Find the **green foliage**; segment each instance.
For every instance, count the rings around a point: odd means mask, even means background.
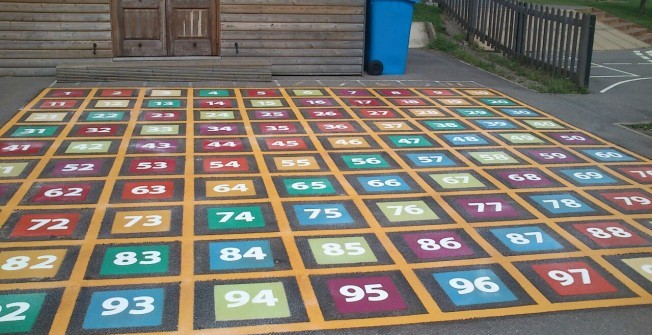
[[[438,7],[434,6],[426,5],[422,3],[418,3],[414,5],[413,22],[431,22],[433,25],[437,33],[445,32],[445,27],[444,22],[441,16],[442,11]]]
[[[652,2],[648,1],[646,4],[646,11],[644,14],[640,13],[639,8],[641,0],[624,0],[620,1],[590,0],[525,0],[528,2],[540,4],[559,5],[581,6],[592,7],[603,10],[614,16],[619,17],[652,30]]]

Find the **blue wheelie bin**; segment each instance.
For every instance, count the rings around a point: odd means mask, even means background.
[[[397,75],[404,74],[406,65],[411,25],[414,6],[420,0],[367,0],[367,17],[366,32],[365,65],[368,75]]]

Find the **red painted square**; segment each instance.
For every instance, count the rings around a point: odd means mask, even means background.
[[[180,111],[147,111],[143,113],[143,121],[181,121],[182,112]]]
[[[25,155],[38,154],[48,142],[24,141],[26,142],[4,142],[0,143],[0,155]]]
[[[81,217],[80,213],[46,213],[42,214],[23,214],[19,219],[16,225],[12,231],[9,237],[32,237],[55,236],[71,236],[75,230]]]
[[[244,91],[246,97],[277,97],[281,96],[280,92],[278,90],[268,89],[250,89]]]
[[[642,166],[633,166],[621,167],[617,169],[617,170],[625,175],[629,178],[643,184],[652,184],[652,165],[646,165]]]
[[[379,90],[375,90],[382,95],[387,97],[398,96],[415,96],[416,94],[406,89],[377,89]]]
[[[89,90],[85,89],[55,89],[50,91],[47,95],[49,97],[55,97],[59,98],[70,97],[84,97],[88,94]]]
[[[565,262],[542,264],[535,264],[531,265],[532,269],[558,294],[562,296],[574,296],[616,292],[618,290],[586,263],[581,261],[575,262]]]
[[[139,174],[151,174],[174,173],[177,167],[177,163],[176,159],[172,158],[139,158],[137,159],[132,159],[129,165],[129,173],[138,175]]]
[[[571,225],[575,230],[584,235],[601,247],[625,247],[646,246],[652,244],[651,242],[638,235],[630,229],[617,221],[598,221],[600,222],[578,223]]]
[[[310,109],[312,110],[307,110],[306,112],[309,118],[326,119],[333,119],[342,118],[346,116],[339,110],[337,109]]]
[[[249,171],[249,166],[247,161],[245,157],[210,157],[204,159],[203,164],[203,168],[204,172],[208,173],[231,172],[245,172]]]
[[[381,106],[385,105],[378,99],[372,98],[373,99],[365,98],[361,98],[357,99],[347,99],[346,101],[348,106],[363,107],[369,107]]]
[[[240,131],[237,124],[222,123],[224,124],[199,124],[199,134],[207,136],[222,135],[239,135]]]
[[[416,98],[408,98],[404,99],[390,99],[390,100],[394,105],[401,106],[425,106],[429,105],[429,103],[422,99]]]
[[[363,89],[358,89],[352,88],[354,89],[338,89],[334,91],[337,96],[346,97],[350,97],[369,96],[375,96],[369,90]]]
[[[648,193],[637,190],[630,190],[626,191],[611,192],[607,191],[598,192],[598,194],[608,200],[611,205],[620,209],[626,212],[633,211],[638,211],[636,212],[644,211],[648,213],[652,213],[652,196]]]
[[[234,103],[233,105],[234,100],[230,99],[199,99],[201,100],[197,100],[195,104],[200,108],[230,108],[234,107]]]
[[[266,138],[265,141],[268,150],[283,150],[287,151],[302,150],[307,150],[307,146],[305,142],[302,138]]]
[[[386,312],[393,311],[406,310],[408,307],[395,284],[389,276],[378,276],[376,277],[340,278],[327,280],[327,284],[328,288],[338,313],[344,314]]]
[[[100,96],[103,97],[129,97],[133,96],[134,90],[130,89],[104,89],[100,91]]]
[[[135,152],[140,153],[173,153],[178,152],[179,148],[179,143],[177,140],[172,139],[168,140],[137,140],[135,144]]]
[[[456,94],[449,90],[444,90],[428,89],[424,89],[419,91],[422,93],[428,96],[454,96],[458,94]]]
[[[70,109],[75,107],[81,100],[43,100],[41,104],[40,104],[38,108],[43,109]]]
[[[338,133],[355,132],[356,130],[354,126],[349,122],[316,122],[317,127],[321,132],[332,133]]]
[[[72,184],[67,183],[65,184],[51,184],[43,185],[39,188],[34,196],[30,200],[30,202],[41,203],[48,203],[52,202],[57,203],[77,203],[86,201],[92,187],[91,183],[76,184],[72,183]]]
[[[298,133],[296,126],[292,123],[261,123],[257,125],[261,134],[291,134]]]
[[[243,151],[243,145],[242,140],[238,139],[231,139],[227,140],[202,140],[202,150],[205,152],[236,152]]]
[[[395,118],[396,114],[393,110],[389,109],[363,109],[359,111],[363,118]]]
[[[77,136],[88,136],[97,137],[110,136],[114,136],[118,133],[119,129],[119,125],[105,125],[93,124],[91,125],[83,125],[78,127],[76,133]]]
[[[335,106],[336,104],[332,99],[318,98],[306,98],[302,99],[297,99],[297,101],[299,106],[308,107],[318,107]]]
[[[77,177],[100,176],[106,160],[100,159],[80,159],[78,160],[69,160],[57,161],[52,171],[49,175],[55,177],[70,177],[72,178]]]
[[[131,182],[125,182],[121,195],[122,200],[152,200],[169,199],[174,196],[174,182],[170,181],[129,181]]]

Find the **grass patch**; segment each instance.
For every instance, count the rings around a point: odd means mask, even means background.
[[[624,125],[629,128],[642,133],[652,136],[652,123],[642,123],[640,124],[630,124]]]
[[[439,8],[422,4],[415,4],[415,10],[414,21],[427,22],[432,22],[437,32],[435,40],[430,43],[428,47],[451,55],[467,63],[511,81],[515,82],[541,93],[574,94],[581,94],[588,93],[587,89],[578,86],[567,78],[551,75],[534,67],[521,64],[498,53],[483,50],[473,44],[469,45],[464,40],[464,36],[458,34],[452,36],[446,31],[443,14]]]
[[[592,0],[527,0],[526,2],[536,3],[539,4],[585,6],[600,9],[614,16],[619,17],[652,30],[652,2],[648,0],[646,4],[646,13],[642,14],[639,12],[640,0],[622,0],[618,1]]]

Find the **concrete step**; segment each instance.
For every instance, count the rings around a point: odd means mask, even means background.
[[[649,31],[645,28],[643,28],[635,26],[631,28],[623,31],[625,33],[629,35],[637,38],[646,34]]]
[[[628,22],[617,22],[619,23],[609,24],[612,27],[621,31],[625,31],[635,27],[636,26],[632,23]]]
[[[600,22],[610,25],[611,26],[613,26],[615,24],[623,22],[624,21],[620,18],[612,16],[607,16],[600,20]]]
[[[643,35],[638,37],[638,39],[648,44],[651,44],[652,46],[652,33],[647,33]]]

